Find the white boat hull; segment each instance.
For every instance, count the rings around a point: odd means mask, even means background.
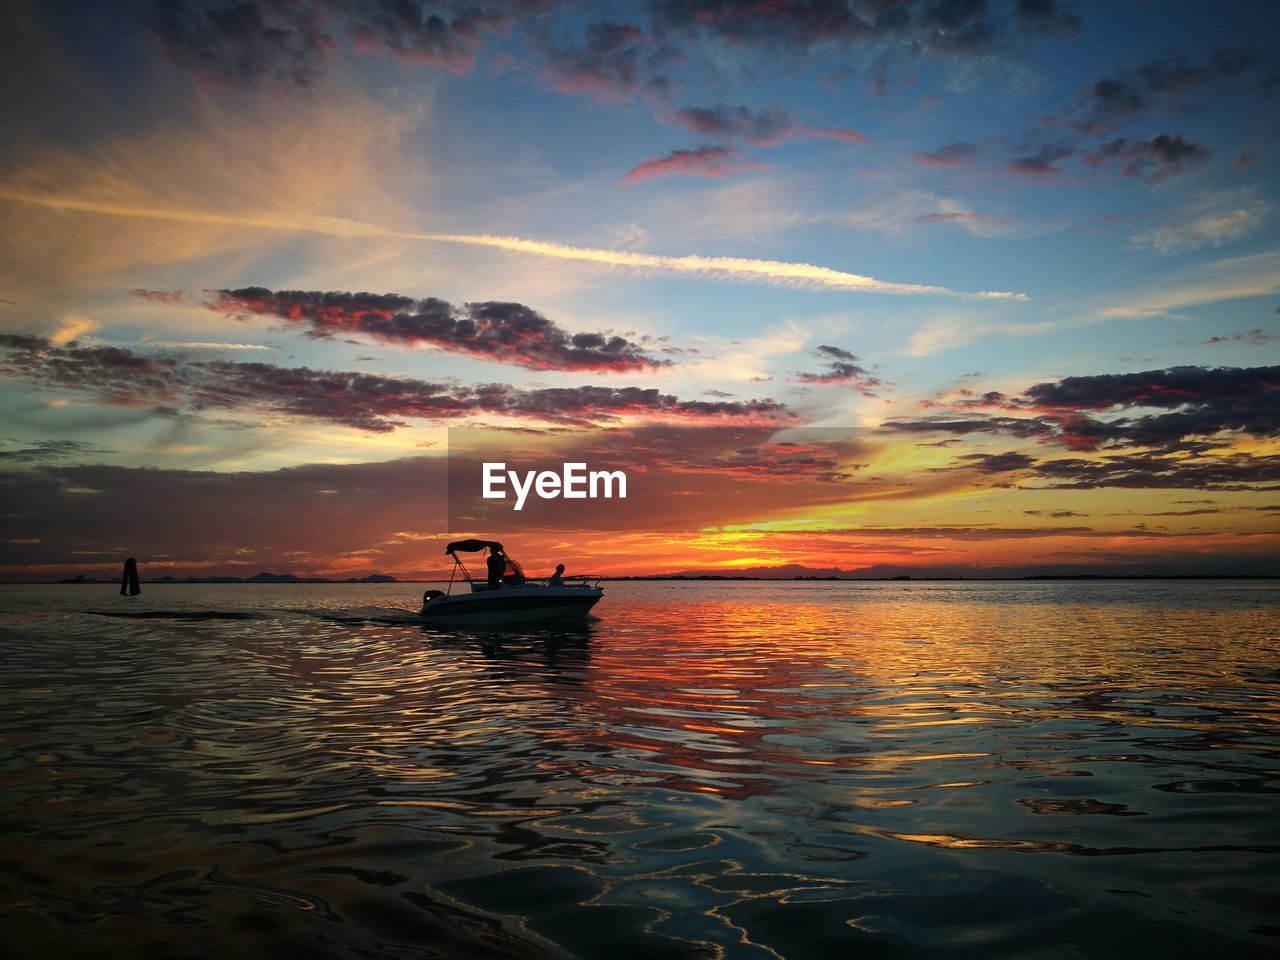
[[[495,624],[577,620],[583,619],[603,596],[602,588],[586,586],[531,586],[509,587],[434,598],[425,605],[421,613],[424,620],[442,623],[477,624]]]

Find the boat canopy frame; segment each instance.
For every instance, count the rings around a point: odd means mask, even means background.
[[[501,542],[470,538],[449,543],[445,549],[445,553],[453,558],[454,564],[445,596],[450,595],[459,571],[464,582],[474,585],[475,581],[457,553],[477,553],[486,550],[503,552],[504,560],[503,581],[515,585],[523,585],[530,582],[520,563],[507,555]],[[597,587],[601,578],[597,575],[575,575],[563,578],[564,581],[574,581],[576,585],[586,586],[593,581]]]
[[[466,553],[475,553],[487,549],[492,553],[496,551],[503,554],[504,564],[502,579],[513,584],[523,584],[527,582],[527,578],[519,562],[506,555],[502,542],[482,540],[472,538],[449,543],[444,551],[451,556],[454,562],[446,594],[451,596],[451,590],[459,571],[464,582],[473,584],[474,591],[474,581],[468,569],[457,554],[461,552]]]

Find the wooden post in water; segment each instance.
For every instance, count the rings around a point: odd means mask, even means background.
[[[130,556],[125,562],[122,573],[120,595],[136,596],[140,594],[140,585],[136,559]]]

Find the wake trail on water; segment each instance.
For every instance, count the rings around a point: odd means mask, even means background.
[[[357,608],[315,608],[270,610],[202,611],[167,610],[132,611],[87,611],[88,615],[134,620],[169,620],[195,622],[212,621],[237,621],[293,618],[297,617],[312,618],[341,623],[422,624],[422,617],[406,609],[370,606]]]

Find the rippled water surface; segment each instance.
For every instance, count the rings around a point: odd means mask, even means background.
[[[1280,943],[1280,585],[1264,581],[1019,583],[609,583],[597,617],[577,629],[446,630],[409,623],[392,608],[416,608],[414,585],[150,586],[130,601],[105,586],[0,587],[0,811],[3,948],[26,956],[602,957],[1269,956]]]

